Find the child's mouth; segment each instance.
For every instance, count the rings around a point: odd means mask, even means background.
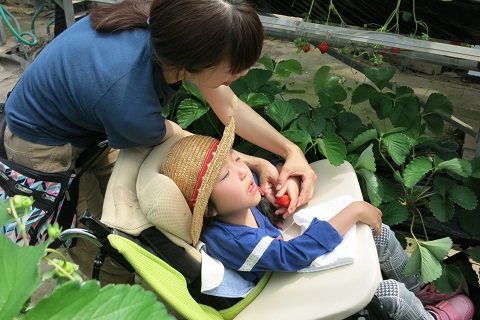
[[[252,182],[249,187],[248,192],[250,194],[252,194],[258,190],[258,189],[255,183],[253,182]]]

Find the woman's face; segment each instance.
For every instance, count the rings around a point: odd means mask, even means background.
[[[216,181],[210,198],[214,205],[216,213],[220,216],[232,215],[241,212],[245,212],[245,210],[257,205],[259,203],[261,196],[250,169],[247,166],[239,157],[235,151],[230,150]]]
[[[195,84],[197,87],[204,88],[217,88],[222,85],[228,86],[240,77],[244,75],[248,72],[248,69],[243,71],[236,74],[231,74],[230,70],[230,66],[226,63],[222,63],[210,69],[204,70],[198,73],[190,73],[185,71],[183,80],[188,80]]]

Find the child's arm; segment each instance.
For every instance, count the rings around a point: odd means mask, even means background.
[[[353,202],[328,221],[337,231],[342,236],[357,222],[362,222],[367,224],[375,230],[376,235],[379,235],[380,233],[382,221],[382,213],[379,209],[364,201],[357,201]]]

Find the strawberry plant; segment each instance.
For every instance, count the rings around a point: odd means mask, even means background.
[[[310,47],[311,45],[308,37],[303,36],[305,37],[299,37],[295,39],[294,38],[294,43],[297,49],[297,53],[301,51],[305,52],[306,54],[309,50],[310,52]]]
[[[16,245],[4,235],[0,233],[0,264],[2,268],[0,274],[0,319],[79,319],[136,319],[140,313],[143,319],[175,319],[167,314],[167,310],[163,304],[159,302],[153,292],[144,290],[140,285],[108,285],[102,288],[96,280],[83,281],[76,271],[77,267],[67,260],[59,251],[48,248],[55,234],[59,233],[58,226],[49,228],[50,239],[40,245],[20,247]],[[11,202],[0,201],[0,227],[15,219],[20,222],[23,216],[22,209],[31,205],[27,197],[15,196]],[[29,306],[31,295],[49,278],[56,279],[57,287],[34,306]],[[41,260],[47,260],[54,268],[41,277],[40,271],[40,264]],[[51,254],[60,259],[50,259]]]
[[[352,88],[351,98],[344,87],[344,79],[330,74],[330,66],[320,66],[313,79],[312,89],[318,97],[318,104],[312,106],[300,97],[304,91],[290,91],[285,84],[285,79],[292,73],[302,73],[302,68],[298,61],[292,59],[276,62],[268,54],[258,60],[265,68],[253,68],[243,77],[232,83],[231,88],[242,100],[253,108],[287,138],[298,145],[304,152],[308,162],[326,159],[335,166],[347,161],[352,164],[360,181],[364,198],[382,210],[384,222],[395,230],[404,232],[412,238],[417,248],[406,272],[413,273],[420,271],[424,282],[435,281],[438,289],[448,292],[464,281],[458,268],[444,265],[443,260],[453,245],[452,237],[443,235],[434,238],[428,233],[429,219],[435,219],[438,223],[456,227],[477,239],[480,235],[480,207],[476,196],[480,193],[480,160],[468,161],[461,159],[457,153],[459,146],[455,141],[444,141],[441,135],[444,130],[444,116],[452,115],[453,107],[451,101],[441,93],[431,93],[424,102],[419,99],[412,88],[391,84],[396,68],[366,68],[362,71],[368,81]],[[185,99],[172,105],[165,114],[183,127],[196,133],[220,136],[222,126],[198,91],[184,83]],[[236,139],[235,149],[245,153],[270,158],[275,156],[241,139]],[[377,118],[365,122],[353,112],[356,106],[366,104],[372,109]],[[464,248],[474,261],[480,261],[480,240]],[[299,98],[283,98],[287,94],[297,93]],[[405,225],[409,226],[406,231],[400,227]]]

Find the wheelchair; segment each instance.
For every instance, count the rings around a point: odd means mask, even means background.
[[[357,247],[354,263],[319,272],[307,273],[291,273],[273,272],[267,273],[252,291],[243,299],[218,298],[200,293],[201,254],[191,244],[190,231],[191,213],[181,193],[172,180],[160,173],[160,168],[169,148],[180,137],[174,137],[156,147],[141,147],[121,150],[107,188],[101,222],[85,212],[80,219],[87,229],[71,229],[63,231],[59,238],[60,242],[79,237],[91,240],[99,249],[92,276],[96,278],[106,255],[131,272],[136,272],[166,303],[185,319],[256,319],[260,317],[268,319],[346,319],[361,310],[371,302],[381,277],[377,254],[370,227],[361,223],[357,224]],[[346,194],[351,196],[353,200],[363,200],[356,175],[351,165],[347,162],[337,167],[330,165],[326,159],[311,164],[318,177],[313,198],[305,207],[310,207]],[[291,238],[300,234],[300,230],[291,217],[284,222],[285,238]],[[159,205],[158,197],[167,197],[171,206]]]

